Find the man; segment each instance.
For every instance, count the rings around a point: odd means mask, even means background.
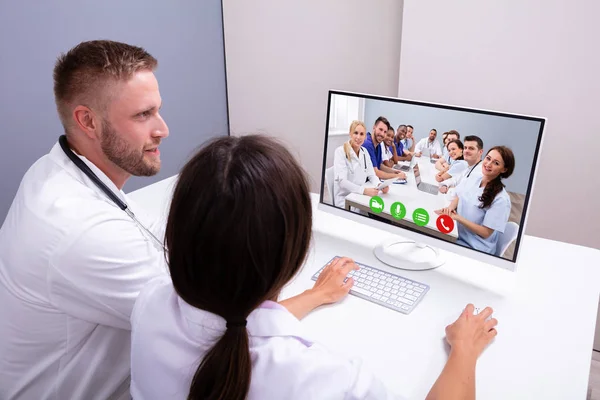
[[[481,160],[483,152],[483,143],[482,139],[474,135],[464,137],[464,143],[463,156],[469,167],[462,173],[455,177],[454,176],[442,182],[439,189],[441,193],[447,193],[449,189],[457,186],[462,180],[480,176],[482,175]]]
[[[386,133],[383,141],[380,145],[382,148],[382,154],[383,164],[392,169],[396,162],[395,159],[397,156],[396,149],[394,145],[394,130],[391,126]]]
[[[420,140],[417,144],[415,148],[415,156],[420,158],[424,150],[428,151],[431,158],[438,159],[442,156],[442,151],[439,142],[436,141],[437,131],[436,129],[431,129],[428,137]]]
[[[406,125],[406,137],[403,142],[402,141],[405,150],[412,156],[413,152],[414,154],[415,143],[414,139],[413,134],[414,129],[412,125]]]
[[[397,163],[400,161],[409,161],[412,159],[412,155],[406,146],[410,143],[406,142],[407,129],[407,125],[401,125],[397,128],[397,132],[394,138],[395,152],[394,162]]]
[[[367,136],[363,146],[369,154],[372,162],[375,173],[380,179],[387,179],[396,178],[405,179],[406,175],[401,171],[393,169],[383,164],[383,150],[381,144],[384,140],[386,134],[391,125],[385,117],[380,116],[376,120],[373,127],[373,132],[367,132]]]
[[[26,172],[0,232],[0,399],[129,399],[130,315],[140,289],[151,279],[166,272],[162,247],[123,211],[80,170],[57,143]],[[111,41],[82,42],[59,58],[54,69],[54,91],[57,110],[67,138],[67,147],[122,201],[126,203],[143,225],[156,234],[157,227],[121,190],[130,176],[150,176],[159,172],[161,165],[159,146],[170,132],[159,112],[162,102],[154,72],[158,61],[142,48]],[[304,306],[319,304],[314,290],[286,301],[286,307],[299,310]]]

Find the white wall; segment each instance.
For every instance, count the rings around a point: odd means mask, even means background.
[[[331,89],[359,91],[395,97],[397,91],[401,33],[402,1],[390,0],[365,1],[361,0],[332,0],[316,2],[291,2],[275,0],[224,0],[224,22],[230,121],[232,133],[238,135],[260,131],[279,137],[295,151],[311,179],[311,190],[319,192],[326,130],[327,91]]]
[[[589,0],[574,2],[551,0],[494,0],[490,1],[470,0],[453,1],[437,0],[406,1],[403,16],[402,48],[399,78],[399,97],[543,116],[548,118],[538,175],[530,210],[527,234],[593,247],[600,248],[600,188],[598,177],[600,154],[600,100],[600,54],[598,50],[600,2]]]

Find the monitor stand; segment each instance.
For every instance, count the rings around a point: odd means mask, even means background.
[[[426,270],[436,268],[444,264],[444,260],[437,249],[428,245],[411,240],[405,239],[400,240],[396,239],[390,239],[380,244],[375,247],[374,252],[375,256],[382,262],[393,267],[406,270]]]

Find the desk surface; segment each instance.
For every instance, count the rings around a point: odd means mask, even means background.
[[[282,292],[282,299],[297,294],[313,286],[311,275],[334,255],[350,256],[359,261],[429,284],[432,288],[415,310],[407,316],[350,295],[337,304],[322,307],[306,317],[303,322],[314,338],[334,351],[353,357],[359,357],[393,389],[411,399],[423,399],[440,372],[447,358],[447,349],[444,339],[444,328],[456,318],[466,303],[471,302],[478,306],[492,305],[499,321],[497,338],[480,357],[477,369],[477,396],[481,399],[586,399],[587,388],[600,287],[599,250],[527,236],[523,238],[521,260],[515,273],[442,251],[447,261],[442,267],[427,271],[398,271],[379,262],[373,255],[373,247],[391,235],[385,232],[317,210],[318,196],[313,194],[314,214],[314,237],[305,266],[298,275]],[[170,178],[128,195],[139,205],[155,216],[164,218],[174,180]]]

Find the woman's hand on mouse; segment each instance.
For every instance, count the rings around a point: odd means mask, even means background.
[[[468,304],[456,321],[446,327],[446,339],[454,352],[457,352],[464,356],[477,359],[484,349],[492,340],[497,335],[496,326],[498,322],[495,318],[487,319],[492,315],[493,311],[490,307],[487,307],[477,315],[474,315],[474,305]]]

